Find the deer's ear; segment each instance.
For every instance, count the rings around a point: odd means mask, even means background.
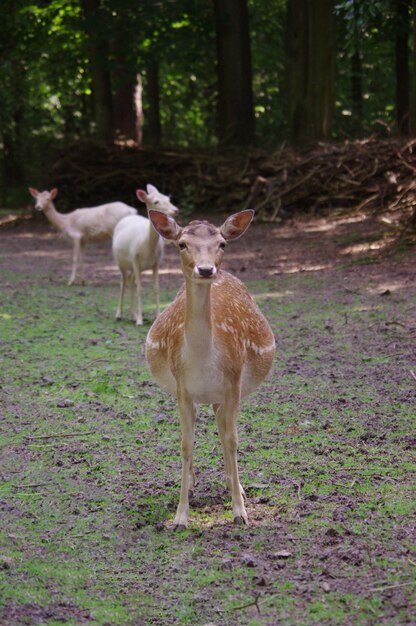
[[[138,189],[136,191],[136,195],[139,200],[144,203],[146,203],[147,198],[147,194],[144,190]]]
[[[229,241],[234,240],[240,237],[246,231],[250,224],[254,216],[254,211],[249,209],[234,214],[227,218],[220,230],[221,234],[225,240]]]
[[[58,189],[57,188],[53,188],[50,192],[50,195],[52,200],[56,197],[58,193]]]
[[[170,240],[176,240],[180,235],[182,231],[182,228],[180,228],[174,219],[167,215],[159,211],[154,210],[150,209],[148,212],[149,218],[155,229],[163,238]]]
[[[157,189],[154,185],[150,184],[147,184],[146,189],[148,194],[153,193],[159,193]]]
[[[31,194],[33,198],[37,198],[38,194],[39,196],[39,191],[35,188],[29,187],[28,189],[30,194]]]

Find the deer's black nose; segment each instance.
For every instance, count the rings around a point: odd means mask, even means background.
[[[214,266],[198,266],[197,270],[199,275],[203,278],[209,278],[213,276],[214,274],[214,270],[215,270]]]

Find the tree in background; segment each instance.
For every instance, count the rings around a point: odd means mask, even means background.
[[[361,129],[363,114],[363,72],[361,50],[360,41],[361,37],[360,18],[360,6],[358,0],[352,0],[352,22],[351,45],[352,49],[351,58],[351,90],[352,112],[353,119],[358,130]]]
[[[258,0],[249,0],[248,5],[250,17],[250,32],[252,59],[254,108],[256,131],[256,143],[261,146],[273,147],[277,142],[287,138],[286,100],[285,83],[285,54],[284,33],[286,9],[286,0],[276,0],[272,2],[262,2]]]
[[[160,104],[161,100],[160,88],[159,63],[157,59],[153,58],[148,60],[145,71],[147,91],[147,99],[148,107],[145,113],[146,126],[145,127],[145,144],[155,148],[160,147],[162,140],[161,108]]]
[[[2,81],[0,92],[0,140],[2,145],[0,166],[1,201],[3,199],[6,182],[11,186],[20,184],[24,181],[23,160],[24,118],[26,110],[25,99],[26,82],[25,77],[26,61],[25,56],[26,40],[21,18],[19,13],[20,3],[16,3],[14,7],[8,2],[7,11],[0,23],[0,62]]]
[[[81,0],[84,12],[84,20],[85,30],[88,40],[88,54],[92,87],[93,107],[96,137],[99,141],[110,142],[113,138],[112,93],[109,60],[110,48],[107,24],[107,16],[102,0]]]
[[[129,0],[125,0],[117,2],[112,2],[109,33],[110,47],[110,67],[112,94],[113,131],[117,140],[134,142],[140,145],[142,141],[142,126],[143,122],[142,101],[142,79],[137,56],[136,9],[135,4]]]
[[[292,142],[299,144],[328,139],[331,133],[334,98],[335,45],[334,32],[333,0],[310,0],[306,3],[301,0],[287,0],[286,46],[286,73],[289,135]]]
[[[409,125],[409,130],[411,134],[416,135],[416,0],[412,0],[412,37],[413,41],[412,60],[411,88],[410,91],[410,102]],[[414,217],[416,221],[416,212]]]
[[[91,111],[88,98],[87,62],[84,54],[83,33],[80,29],[79,6],[66,0],[56,0],[50,3],[30,3],[26,0],[4,0],[0,5],[0,160],[2,167],[1,176],[13,201],[21,196],[19,188],[28,180],[35,176],[40,183],[46,179],[57,145],[64,145],[76,137],[89,134]]]
[[[154,148],[162,145],[191,146],[212,145],[215,135],[215,52],[212,4],[203,0],[185,0],[171,2],[146,0],[138,5],[134,0],[121,0],[134,5],[131,18],[126,26],[134,24],[134,33],[125,36],[131,44],[136,70],[141,75],[143,87],[143,144]]]
[[[237,146],[254,144],[254,119],[250,41],[248,15],[246,0],[214,0],[217,51],[218,93],[218,135],[219,143],[224,146]]]
[[[415,53],[415,37],[409,34],[409,12],[414,24],[416,12],[415,1],[409,9],[410,0],[334,0],[284,0],[229,0],[210,2],[201,0],[54,0],[4,0],[0,4],[0,147],[1,179],[14,188],[23,185],[26,180],[45,180],[56,151],[76,140],[93,138],[107,141],[140,140],[143,133],[143,145],[155,147],[200,148],[253,144],[272,150],[286,140],[300,145],[323,139],[335,139],[373,133],[405,132],[409,111],[406,77],[409,56]],[[411,130],[416,129],[416,98],[412,96],[410,107]],[[144,120],[140,119],[140,87],[137,76],[142,85]],[[416,60],[412,65],[412,90],[416,83]]]
[[[400,134],[407,135],[409,131],[409,115],[410,93],[409,62],[409,43],[410,21],[409,11],[410,7],[409,0],[395,0],[396,18],[395,57],[396,89],[396,113],[397,127]]]
[[[393,42],[394,38],[393,13],[387,0],[374,0],[370,3],[360,0],[337,0],[335,5],[337,54],[335,93],[334,137],[357,137],[369,132],[389,132],[394,102]]]

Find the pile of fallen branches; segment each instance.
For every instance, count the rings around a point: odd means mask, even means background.
[[[50,184],[59,188],[60,206],[62,210],[68,210],[78,207],[88,206],[114,200],[120,200],[135,206],[141,205],[136,198],[135,189],[144,188],[149,183],[156,185],[161,192],[171,195],[174,202],[189,212],[197,210],[211,211],[226,207],[234,188],[239,194],[238,202],[243,202],[247,193],[248,183],[243,183],[244,191],[240,189],[241,183],[238,164],[240,160],[214,154],[188,153],[177,151],[159,151],[121,146],[100,146],[90,143],[81,143],[70,146],[55,163],[51,171]]]
[[[323,144],[310,151],[301,154],[285,150],[284,160],[281,154],[271,155],[270,162],[274,168],[273,174],[268,176],[259,175],[252,188],[249,202],[257,211],[260,218],[273,221],[295,212],[318,213],[345,209],[378,211],[399,209],[412,214],[416,205],[416,140],[405,142],[397,140],[379,141],[372,139],[358,141],[350,141],[339,144]]]
[[[63,211],[118,199],[138,207],[134,190],[152,182],[162,191],[171,195],[174,202],[186,213],[255,208],[258,218],[267,221],[278,221],[299,213],[318,214],[346,210],[382,211],[399,209],[416,219],[416,140],[406,141],[395,139],[380,140],[369,138],[335,144],[320,144],[309,150],[299,151],[286,147],[273,151],[248,151],[228,154],[155,151],[119,146],[99,146],[89,143],[75,144],[65,151],[55,164],[51,173],[51,185],[59,187],[59,206]]]

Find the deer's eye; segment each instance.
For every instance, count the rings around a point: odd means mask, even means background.
[[[178,244],[179,249],[182,250],[186,250],[187,248],[187,247],[186,243],[182,242]]]
[[[226,247],[226,243],[225,242],[221,242],[219,245],[220,249],[224,249]]]

